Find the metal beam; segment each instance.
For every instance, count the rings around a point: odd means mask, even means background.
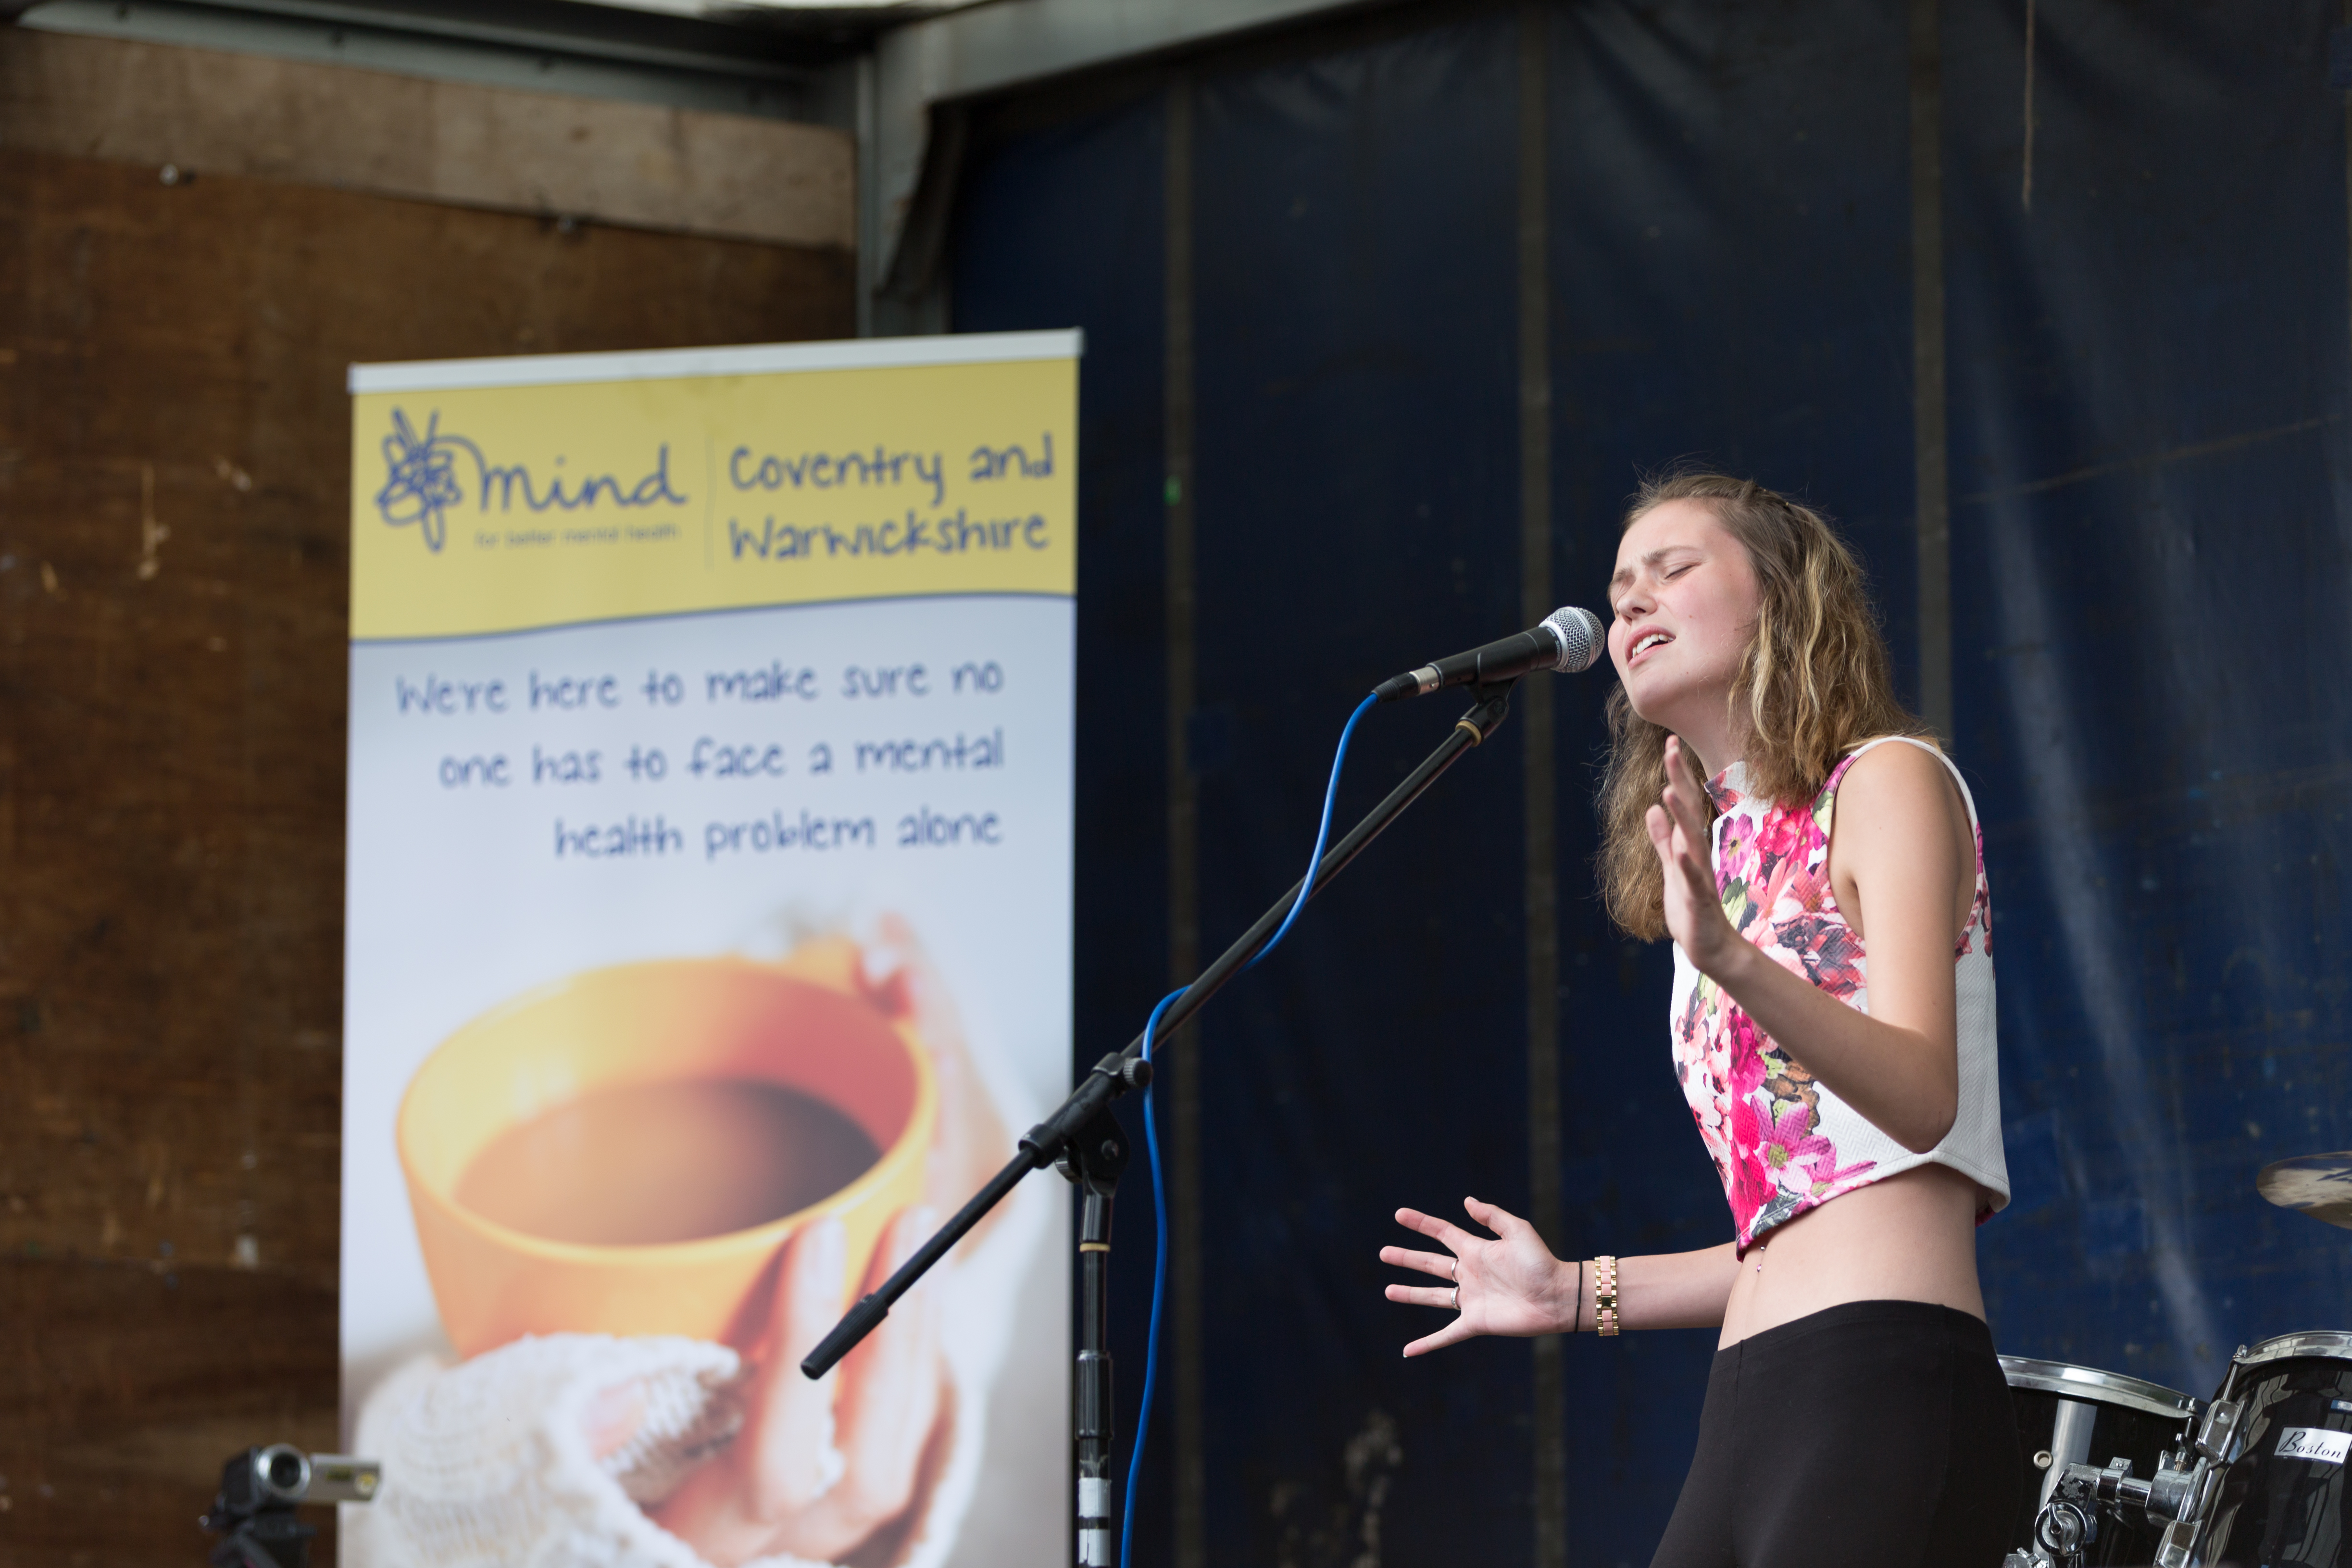
[[[335,0],[45,0],[24,8],[17,25],[36,29],[357,67],[436,79],[849,126],[852,100],[849,65],[824,68],[780,57],[784,44],[761,30],[527,0],[460,5]]]

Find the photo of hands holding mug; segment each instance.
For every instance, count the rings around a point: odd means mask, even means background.
[[[907,921],[886,915],[866,943],[824,937],[771,964],[736,957],[656,960],[593,969],[526,994],[467,1023],[436,1047],[411,1079],[395,1122],[398,1156],[441,1324],[457,1358],[418,1357],[362,1399],[357,1440],[387,1466],[383,1495],[345,1526],[344,1560],[369,1568],[547,1561],[664,1566],[937,1562],[971,1489],[988,1366],[959,1363],[949,1312],[956,1271],[926,1281],[831,1375],[811,1383],[796,1363],[856,1299],[877,1284],[995,1171],[1012,1146],[1008,1120],[974,1060],[955,1004]],[[1034,1251],[1042,1205],[1009,1205],[959,1246],[957,1258]]]

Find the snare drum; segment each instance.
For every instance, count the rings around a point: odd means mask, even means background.
[[[2134,1477],[2153,1477],[2167,1453],[2188,1440],[2200,1409],[2199,1402],[2185,1394],[2139,1379],[2071,1364],[2001,1355],[2000,1361],[2010,1387],[2027,1469],[2019,1514],[2010,1533],[2012,1548],[2032,1551],[2035,1517],[2069,1464],[2105,1466],[2118,1457],[2130,1459]],[[2085,1555],[2086,1564],[2147,1564],[2155,1559],[2158,1531],[2108,1521]]]
[[[2346,1475],[2352,1450],[2352,1332],[2305,1332],[2272,1339],[2235,1355],[2217,1403],[2237,1405],[2231,1460],[2208,1517],[2196,1532],[2194,1563],[2222,1568],[2345,1568],[2352,1563],[2352,1542],[2347,1542]]]

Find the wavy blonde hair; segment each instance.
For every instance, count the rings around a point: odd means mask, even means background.
[[[1808,802],[1817,795],[1839,759],[1864,739],[1889,734],[1926,734],[1926,726],[1894,698],[1889,655],[1868,596],[1865,576],[1851,552],[1822,514],[1754,482],[1703,471],[1679,471],[1645,481],[1630,503],[1622,528],[1628,530],[1656,507],[1676,500],[1703,503],[1747,552],[1759,586],[1759,615],[1728,699],[1745,739],[1743,752],[1752,793],[1785,805]],[[1612,742],[1601,786],[1599,868],[1608,912],[1626,932],[1646,941],[1665,936],[1663,873],[1645,826],[1646,812],[1666,787],[1664,728],[1639,717],[1621,683],[1607,699]]]

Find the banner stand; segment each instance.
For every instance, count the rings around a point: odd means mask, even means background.
[[[341,1288],[345,1447],[383,1461],[378,1500],[343,1521],[346,1568],[431,1568],[466,1555],[587,1557],[672,1568],[753,1561],[971,1568],[1060,1553],[1068,1446],[1067,1197],[1042,1187],[1003,1205],[839,1376],[814,1386],[793,1370],[845,1306],[876,1288],[989,1177],[1006,1145],[1066,1090],[1071,1057],[1078,333],[1056,331],[353,366]]]

